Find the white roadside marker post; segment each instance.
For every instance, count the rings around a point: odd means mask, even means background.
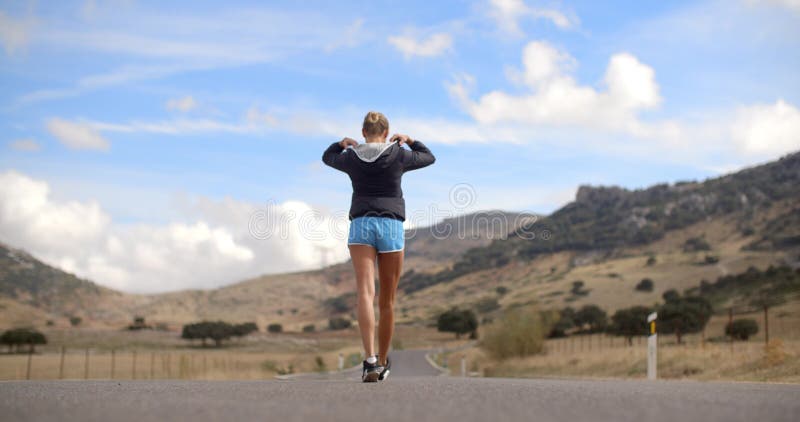
[[[647,363],[647,376],[648,380],[657,380],[657,338],[656,325],[657,313],[654,312],[648,315],[647,320],[650,330],[650,334],[648,338],[648,350],[647,354],[648,358]]]
[[[344,367],[344,357],[342,353],[339,353],[338,358],[338,366],[337,366],[339,371],[342,371]]]

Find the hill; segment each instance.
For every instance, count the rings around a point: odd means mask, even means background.
[[[794,153],[779,160],[709,180],[662,184],[638,190],[609,187],[581,186],[574,201],[547,216],[530,219],[520,214],[491,211],[450,218],[432,228],[420,228],[408,233],[406,271],[401,280],[398,302],[400,322],[428,324],[439,311],[454,305],[473,308],[488,319],[503,308],[532,303],[554,308],[594,303],[610,311],[620,307],[655,303],[666,289],[688,290],[725,275],[744,272],[751,267],[765,269],[772,264],[796,266],[800,258],[800,154]],[[235,322],[256,321],[261,327],[277,321],[288,330],[298,330],[309,322],[322,327],[332,315],[354,316],[354,283],[352,270],[348,262],[313,271],[261,276],[212,290],[191,290],[151,295],[132,295],[111,290],[53,268],[23,252],[3,245],[0,254],[0,324],[20,324],[19,312],[30,314],[34,325],[51,318],[62,324],[69,315],[81,316],[87,323],[120,328],[135,315],[173,326],[198,319],[223,319]],[[638,292],[633,288],[643,277],[651,279],[656,287],[650,292]]]

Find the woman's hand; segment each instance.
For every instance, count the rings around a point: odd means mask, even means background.
[[[356,140],[346,137],[339,142],[339,145],[344,149],[345,149],[349,146],[355,146],[359,144]]]
[[[398,144],[401,145],[405,144],[412,145],[414,141],[412,138],[407,135],[403,134],[393,134],[391,138],[391,142],[398,141]]]

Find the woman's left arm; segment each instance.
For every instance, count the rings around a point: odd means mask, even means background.
[[[406,135],[393,135],[392,140],[397,140],[401,143],[407,144],[412,151],[403,150],[404,157],[403,170],[408,171],[419,169],[430,165],[435,162],[435,157],[427,147],[421,142],[417,140],[414,140]]]

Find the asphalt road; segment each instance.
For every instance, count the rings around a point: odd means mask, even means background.
[[[432,376],[438,373],[423,365],[425,356],[419,352],[396,352],[393,373],[388,381],[371,384],[360,383],[356,372],[344,378],[243,381],[20,381],[0,382],[0,420],[48,421],[63,420],[98,421],[155,421],[259,420],[280,421],[310,420],[353,421],[375,419],[384,421],[565,421],[796,421],[800,415],[800,387],[793,385],[742,383],[546,380],[467,378]]]
[[[389,379],[408,377],[425,377],[442,375],[442,372],[429,364],[425,358],[425,356],[428,352],[424,350],[405,350],[392,352],[389,356],[392,362],[392,367],[390,373]],[[287,377],[287,379],[298,380],[359,380],[361,376],[362,370],[361,363],[357,366],[340,372],[321,374],[304,374]]]

